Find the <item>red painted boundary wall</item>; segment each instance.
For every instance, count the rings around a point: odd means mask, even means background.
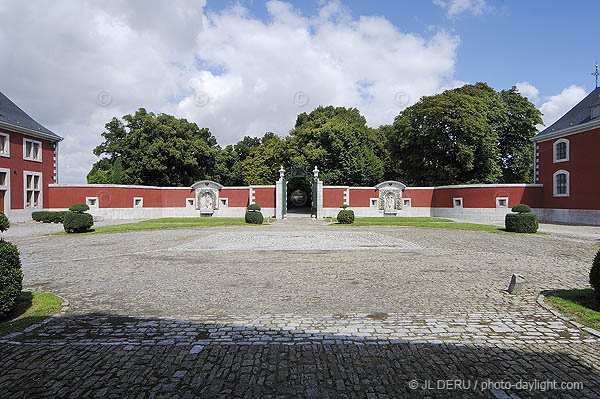
[[[50,185],[45,208],[59,209],[66,208],[75,203],[84,203],[87,197],[98,197],[100,208],[133,208],[134,197],[143,197],[143,208],[186,207],[186,198],[194,198],[194,190],[189,188],[167,188],[140,186],[86,185],[72,186]],[[463,198],[463,208],[496,208],[496,197],[509,197],[509,208],[519,203],[525,203],[534,208],[543,208],[544,192],[542,185],[475,185],[473,186],[451,186],[431,188],[406,188],[403,194],[403,198],[411,198],[411,207],[453,208],[453,198]],[[219,198],[228,198],[228,207],[245,207],[249,204],[250,187],[225,187],[220,191]],[[367,188],[348,188],[350,195],[350,207],[370,207],[370,198],[378,198],[378,190]],[[255,203],[265,208],[275,208],[276,190],[272,187],[252,188]],[[338,207],[344,203],[345,188],[323,188],[323,206],[327,208]]]
[[[534,208],[541,208],[543,203],[543,187],[531,185],[527,186],[493,185],[489,186],[457,187],[450,186],[446,187],[436,187],[433,191],[433,195],[431,207],[438,208],[453,208],[453,198],[463,198],[463,208],[496,208],[496,198],[501,197],[508,197],[509,201],[508,208],[520,203],[526,204]],[[413,202],[412,206],[415,206]]]
[[[194,189],[188,188],[169,188],[136,186],[94,185],[68,186],[52,185],[49,188],[49,201],[45,208],[58,209],[68,208],[75,203],[86,203],[86,197],[97,197],[101,208],[133,208],[134,198],[143,197],[143,208],[186,207],[186,199],[195,197]],[[219,197],[228,199],[228,207],[245,207],[249,205],[249,188],[245,187],[238,188],[224,188],[220,190]],[[275,188],[253,188],[255,202],[263,208],[275,208]]]
[[[0,129],[0,133],[4,133],[9,135],[9,145],[10,157],[0,157],[0,168],[10,169],[11,210],[24,209],[24,171],[42,173],[42,200],[44,208],[48,208],[50,195],[48,185],[54,182],[54,148],[53,143],[47,140],[36,138],[7,130]],[[23,159],[23,138],[37,141],[42,143],[42,162],[27,160]]]

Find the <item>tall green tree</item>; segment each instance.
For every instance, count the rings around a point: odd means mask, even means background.
[[[309,167],[318,166],[321,171],[320,178],[327,184],[368,185],[373,185],[382,181],[383,175],[383,166],[381,160],[375,155],[376,143],[376,133],[367,127],[365,118],[354,108],[335,107],[331,106],[324,107],[320,106],[308,114],[304,113],[298,115],[294,129],[290,133],[288,153],[292,162],[298,161]]]
[[[240,164],[243,184],[249,185],[254,184],[272,184],[279,179],[279,169],[281,165],[289,166],[289,160],[287,156],[287,142],[276,135],[268,134],[262,141],[260,146],[255,148]]]
[[[529,100],[521,95],[515,86],[508,90],[501,90],[500,95],[507,112],[506,122],[498,128],[499,142],[500,166],[502,170],[501,183],[530,183],[534,181],[533,169],[534,155],[534,146],[530,139],[537,134],[536,125],[543,123],[541,118],[542,114]]]
[[[126,184],[138,184],[162,186],[188,186],[200,179],[213,178],[216,159],[220,150],[215,139],[207,128],[200,128],[194,123],[165,114],[154,115],[141,108],[133,115],[124,115],[122,120],[114,118],[105,125],[106,130],[102,135],[105,141],[94,149],[94,155],[105,157],[112,166],[118,158],[122,164],[121,183]],[[101,159],[96,170],[105,170],[106,162]],[[110,177],[116,177],[114,168]]]
[[[499,181],[519,182],[528,179],[526,169],[530,167],[532,160],[524,146],[529,148],[528,139],[534,134],[529,128],[539,122],[539,111],[515,90],[499,93],[483,82],[447,91],[437,95],[424,97],[417,103],[407,108],[396,117],[393,128],[386,131],[388,136],[387,144],[390,156],[387,175],[412,185],[434,185],[472,183],[495,183]]]

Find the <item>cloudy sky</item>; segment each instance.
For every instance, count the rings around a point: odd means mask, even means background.
[[[261,136],[268,130],[284,136],[293,126],[297,114],[325,104],[358,107],[372,127],[391,122],[400,111],[424,96],[469,83],[483,81],[500,90],[514,85],[543,111],[546,125],[553,122],[594,88],[593,67],[600,54],[600,46],[593,29],[600,7],[598,0],[571,2],[479,0],[447,0],[417,1],[383,0],[368,2],[360,0],[259,1],[167,0],[98,1],[86,0],[23,1],[0,0],[0,90],[38,121],[66,139],[60,144],[60,183],[82,183],[95,158],[91,150],[100,143],[104,124],[114,116],[120,117],[142,107],[157,113],[170,113],[209,128],[222,146],[234,143],[246,135]]]

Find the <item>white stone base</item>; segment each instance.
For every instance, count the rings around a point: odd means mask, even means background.
[[[431,208],[431,216],[435,217],[451,219],[456,219],[469,222],[491,224],[503,223],[506,214],[511,212],[510,208]]]
[[[31,213],[36,211],[40,211],[43,209],[23,209],[21,210],[7,210],[4,212],[7,217],[11,223],[16,223],[32,221]]]
[[[354,211],[356,217],[430,217],[431,208],[425,207],[406,207],[398,211],[394,214],[384,214],[384,211],[379,209],[376,207],[349,207],[348,209]],[[335,218],[341,209],[342,208],[322,208],[322,213],[318,215],[321,218]]]
[[[170,208],[93,208],[89,211],[93,216],[95,220],[117,220],[140,219],[173,218],[171,217],[202,217],[200,211],[190,207],[186,208],[180,207],[174,207]],[[244,218],[246,207],[223,207],[215,210],[212,216],[203,216],[206,217],[233,217]],[[263,208],[261,212],[265,218],[271,218],[275,216],[275,208]],[[28,217],[21,221],[32,221],[30,211]],[[68,209],[48,209],[52,211],[63,211]]]
[[[556,209],[536,208],[532,211],[538,215],[538,219],[542,222],[575,224],[588,225],[600,225],[600,210],[561,209]]]

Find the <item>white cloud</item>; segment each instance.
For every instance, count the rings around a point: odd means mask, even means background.
[[[458,37],[440,31],[428,38],[402,32],[384,17],[356,17],[338,1],[325,3],[311,19],[302,15],[289,4],[281,1],[269,1],[266,5],[271,18],[267,22],[253,18],[241,5],[234,5],[216,13],[205,13],[205,1],[179,0],[174,2],[146,1],[123,2],[112,0],[103,2],[58,0],[51,3],[40,1],[1,2],[0,10],[0,90],[40,122],[66,138],[60,146],[59,172],[62,183],[83,182],[95,158],[91,150],[100,143],[103,126],[111,117],[133,112],[139,107],[184,117],[210,129],[222,145],[236,142],[245,135],[259,136],[269,130],[284,135],[293,127],[297,113],[309,112],[320,104],[358,107],[372,126],[391,122],[401,109],[421,98],[457,84],[453,79]]]
[[[545,126],[549,126],[561,117],[586,96],[585,88],[576,85],[572,85],[562,90],[559,94],[548,97],[546,101],[539,108],[543,114],[542,118]],[[538,126],[538,129],[543,129],[543,126]]]
[[[528,98],[531,102],[536,103],[539,101],[539,89],[527,82],[518,82],[514,85],[516,86],[518,91],[524,96]]]
[[[449,18],[453,18],[458,16],[464,13],[469,12],[477,16],[481,15],[490,10],[490,7],[487,5],[486,0],[433,0],[434,4],[446,9],[447,9],[447,14]]]

